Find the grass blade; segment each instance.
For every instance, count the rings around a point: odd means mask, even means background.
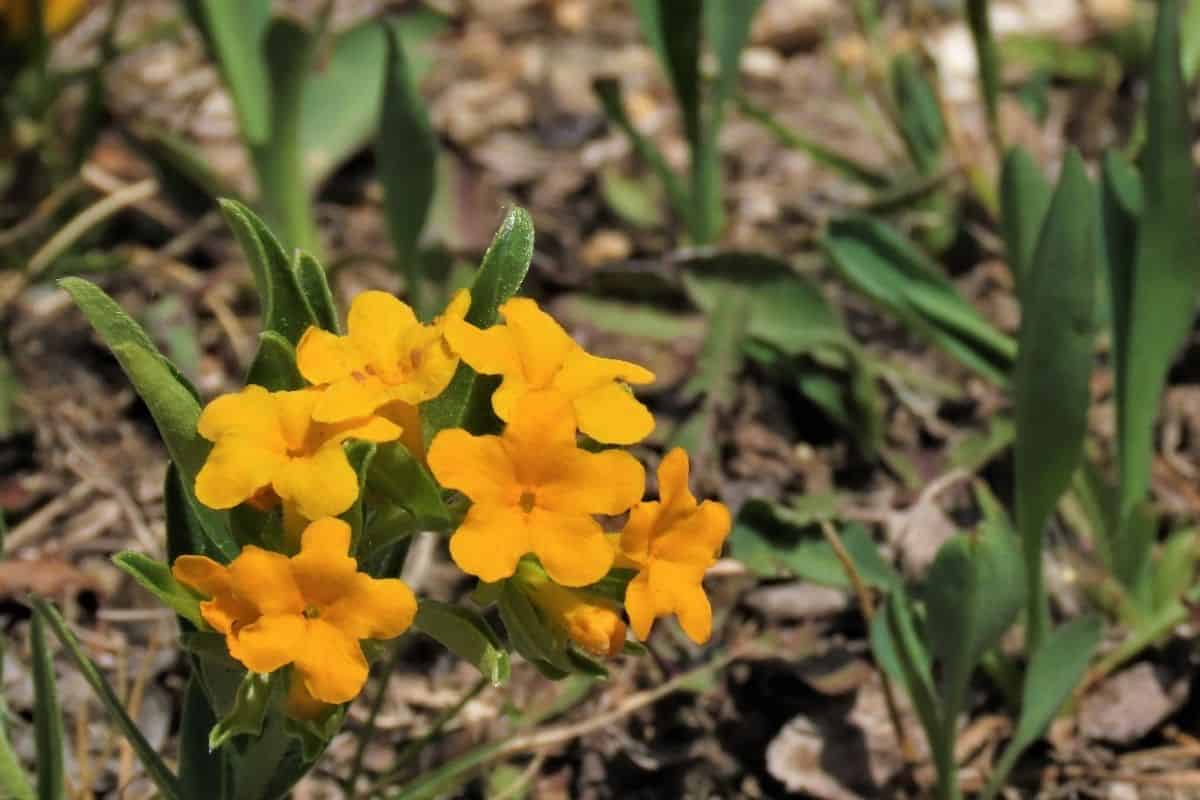
[[[1001,217],[1000,224],[1006,247],[1007,261],[1014,280],[1018,299],[1022,297],[1031,272],[1039,233],[1051,200],[1052,188],[1039,167],[1025,149],[1018,146],[1009,151],[1003,162],[1000,183]]]
[[[40,800],[65,800],[66,794],[64,762],[64,737],[62,716],[56,686],[53,659],[46,646],[44,624],[36,614],[31,621],[32,664],[35,699],[34,713],[35,735],[37,747],[37,795]]]

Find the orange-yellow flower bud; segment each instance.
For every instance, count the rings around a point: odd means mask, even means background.
[[[539,568],[523,569],[519,571],[521,581],[534,604],[541,610],[549,624],[564,632],[574,643],[587,652],[597,656],[616,656],[623,649],[626,637],[626,625],[612,605],[589,597],[578,591],[563,587],[549,579]]]

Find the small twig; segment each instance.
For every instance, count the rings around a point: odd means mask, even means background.
[[[66,182],[38,203],[30,215],[11,227],[0,231],[0,249],[8,247],[31,234],[48,221],[63,205],[71,197],[86,186],[84,182],[77,176]]]
[[[862,615],[869,631],[875,615],[875,608],[873,596],[861,577],[839,535],[831,523],[822,519],[820,526],[823,534],[842,566],[856,594]],[[918,759],[904,727],[889,676],[881,666],[878,670],[889,718],[895,734],[899,748],[907,764],[914,764]]]

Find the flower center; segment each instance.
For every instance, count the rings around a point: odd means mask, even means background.
[[[523,491],[519,499],[519,504],[522,510],[526,513],[531,512],[534,508],[536,500],[535,494],[532,492],[527,490]]]
[[[320,609],[313,605],[308,605],[303,612],[303,616],[308,619],[316,619],[320,617]]]

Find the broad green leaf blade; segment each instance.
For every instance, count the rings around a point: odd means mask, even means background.
[[[893,58],[890,71],[891,88],[902,136],[917,171],[924,175],[932,174],[940,162],[946,136],[945,125],[935,91],[917,61],[911,54],[904,53]]]
[[[439,642],[454,654],[475,666],[493,685],[500,685],[508,679],[510,669],[508,656],[498,637],[484,618],[468,608],[442,603],[427,598],[421,600],[414,623],[414,627]]]
[[[329,286],[325,269],[317,258],[311,254],[299,249],[294,254],[292,269],[302,294],[313,311],[319,327],[334,333],[340,333],[340,327],[338,311]]]
[[[166,519],[166,541],[168,561],[172,563],[178,556],[186,554],[206,555],[222,562],[228,562],[238,555],[239,547],[229,530],[227,518],[205,507],[197,501],[191,488],[192,484],[183,479],[176,465],[169,463],[164,483],[164,507]]]
[[[438,143],[421,98],[412,81],[406,53],[398,31],[387,29],[387,55],[383,85],[382,112],[376,150],[379,176],[384,190],[384,207],[398,266],[405,278],[408,297],[421,318],[428,319],[431,312],[422,290],[423,272],[418,249],[418,242],[433,203],[438,152]]]
[[[515,206],[507,215],[486,252],[471,289],[471,305],[465,320],[478,327],[485,328],[496,323],[500,306],[518,291],[528,271],[533,256],[534,230],[532,219],[524,209]],[[494,426],[489,400],[495,381],[477,374],[465,364],[460,365],[449,386],[439,397],[422,405],[421,410],[427,441],[431,441],[434,434],[444,428],[465,427],[475,433],[481,433]]]
[[[197,675],[193,674],[189,681],[185,692],[180,726],[179,761],[178,772],[182,800],[210,800],[227,797],[231,787],[228,759],[224,750],[210,751],[208,744],[208,733],[217,722]]]
[[[257,737],[262,734],[264,722],[268,713],[274,682],[271,675],[279,675],[283,673],[274,673],[267,675],[247,672],[236,693],[232,709],[212,727],[208,739],[209,751],[216,751],[234,736],[243,735]]]
[[[136,724],[126,712],[119,699],[98,668],[83,651],[79,643],[55,608],[43,599],[35,597],[32,602],[34,612],[51,628],[62,645],[130,745],[152,781],[166,800],[180,800],[182,796],[178,780],[140,732]]]
[[[145,589],[178,614],[200,629],[206,627],[200,613],[198,597],[175,579],[169,566],[137,552],[124,551],[113,556],[112,561]]]
[[[593,85],[594,92],[607,118],[626,134],[639,157],[648,164],[662,183],[673,211],[682,219],[689,221],[691,204],[689,191],[652,141],[640,133],[626,113],[619,82],[612,79],[599,79]]]
[[[988,0],[967,0],[966,5],[967,20],[971,32],[978,64],[980,83],[990,131],[993,141],[999,144],[1001,134],[999,120],[1000,80],[1000,61],[999,54],[991,28]]]
[[[1032,269],[1032,264],[1040,230],[1051,200],[1052,188],[1039,167],[1024,148],[1016,146],[1008,152],[1003,163],[1000,182],[1001,218],[1000,224],[1006,247],[1007,262],[1014,279],[1018,298],[1022,297]]]
[[[268,330],[259,334],[259,347],[246,378],[246,383],[260,385],[271,391],[293,390],[303,388],[307,385],[298,370],[295,349],[289,341],[277,332]]]
[[[1179,0],[1164,0],[1159,5],[1147,100],[1147,137],[1141,165],[1144,184],[1144,207],[1138,231],[1129,314],[1124,369],[1119,371],[1118,444],[1120,467],[1120,519],[1126,519],[1147,493],[1153,449],[1153,426],[1171,360],[1192,326],[1200,277],[1200,233],[1196,213],[1196,187],[1192,157],[1192,133],[1187,90],[1180,71]]]
[[[550,678],[556,680],[575,671],[567,655],[566,642],[563,636],[547,627],[538,611],[523,590],[512,580],[506,580],[503,584],[497,606],[501,619],[508,634],[510,644],[515,651],[523,656]]]
[[[184,0],[183,5],[202,34],[210,54],[217,66],[228,89],[239,120],[240,132],[246,141],[254,144],[265,142],[271,134],[270,107],[267,72],[261,56],[262,40],[270,21],[271,5],[270,0],[244,0],[234,3],[223,0]]]
[[[1013,377],[1015,436],[1014,448],[1015,516],[1025,550],[1032,627],[1029,633],[1036,647],[1045,611],[1041,583],[1042,529],[1069,483],[1082,457],[1087,424],[1093,354],[1097,244],[1093,191],[1079,154],[1069,153],[1039,239],[1023,303],[1019,353]]]
[[[34,709],[34,720],[37,757],[37,795],[39,800],[65,800],[66,794],[64,759],[64,738],[62,712],[60,707],[55,678],[53,658],[46,645],[44,621],[36,614],[31,621],[32,666],[35,702]]]
[[[1022,609],[1024,601],[1022,564],[1017,541],[1009,530],[996,526],[987,526],[974,535],[960,535],[947,541],[939,551],[921,587],[927,613],[926,631],[932,655],[941,667],[940,694],[946,735],[952,737],[972,673],[987,650],[996,645]]]
[[[856,215],[832,222],[823,238],[823,246],[832,263],[844,278],[919,334],[931,340],[953,357],[995,383],[1003,384],[1016,353],[1016,343],[993,327],[959,295],[953,285],[911,240],[893,228],[868,216]]]
[[[1025,677],[1022,695],[1021,710],[1014,734],[998,762],[982,796],[985,800],[996,795],[1019,757],[1041,734],[1068,698],[1087,668],[1090,659],[1101,639],[1102,627],[1098,617],[1084,616],[1070,621],[1049,634],[1042,645],[1032,655]]]
[[[256,215],[242,204],[231,200],[222,200],[219,207],[239,243],[254,276],[262,310],[263,329],[277,332],[294,345],[310,325],[316,325],[319,321],[301,290],[289,258],[279,241]]]
[[[338,35],[330,52],[321,59],[318,70],[310,74],[305,84],[299,132],[308,189],[315,194],[333,172],[378,134],[380,123],[380,103],[386,71],[387,31],[399,37],[407,54],[409,79],[414,88],[431,65],[430,40],[447,27],[447,19],[432,10],[418,6],[409,11],[388,17],[383,21],[364,23]]]
[[[367,486],[382,500],[403,508],[422,526],[429,530],[443,528],[452,520],[442,495],[442,490],[423,463],[414,457],[400,442],[379,445],[375,459],[367,476]]]

